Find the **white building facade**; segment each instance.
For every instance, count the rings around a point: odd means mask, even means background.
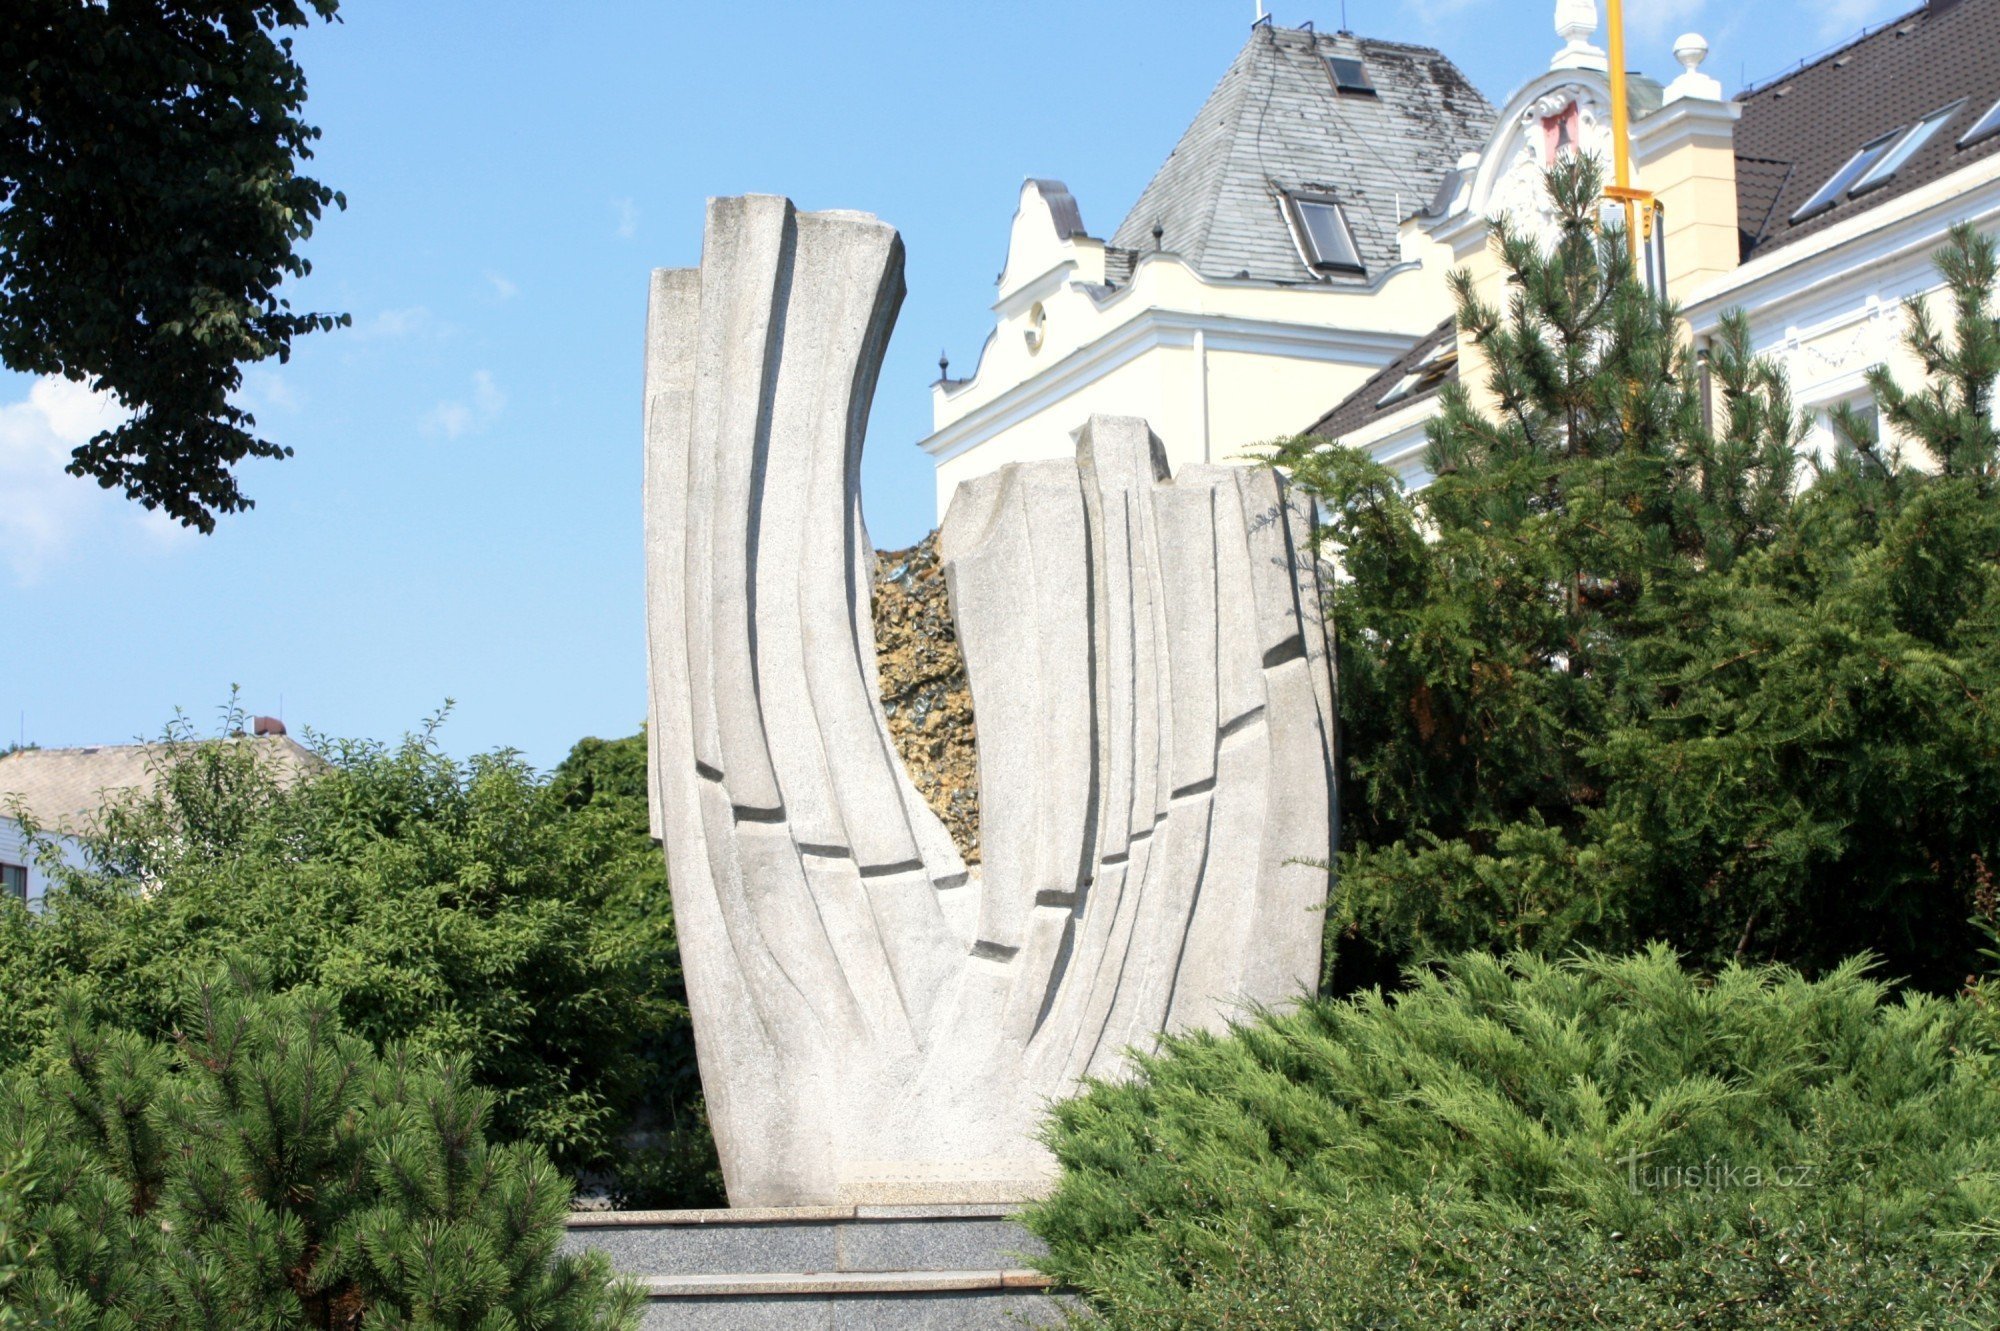
[[[934,432],[922,444],[935,461],[940,518],[959,482],[1010,462],[1071,455],[1073,433],[1093,413],[1141,416],[1162,440],[1171,466],[1236,459],[1255,444],[1295,434],[1435,327],[1451,308],[1442,278],[1450,254],[1398,226],[1403,213],[1433,196],[1458,159],[1487,137],[1492,110],[1443,55],[1425,48],[1277,27],[1260,23],[1168,160],[1108,242],[1086,233],[1078,204],[1058,181],[1024,183],[993,308],[995,324],[972,374],[933,385]]]
[[[1871,408],[1866,372],[1883,364],[1906,386],[1920,383],[1922,368],[1905,347],[1907,299],[1933,299],[1944,289],[1933,261],[1955,223],[2000,229],[2000,0],[1933,0],[1771,83],[1730,98],[1700,70],[1708,44],[1691,33],[1675,43],[1685,73],[1664,88],[1635,78],[1630,102],[1635,183],[1663,200],[1666,289],[1682,306],[1692,347],[1704,351],[1731,310],[1744,312],[1755,350],[1784,368],[1796,402],[1812,421],[1808,449],[1824,456],[1835,444],[1829,413],[1842,405]],[[1490,303],[1504,302],[1504,278],[1491,242],[1493,218],[1536,226],[1541,171],[1570,145],[1610,160],[1608,66],[1592,41],[1598,18],[1591,0],[1567,0],[1558,7],[1558,29],[1567,40],[1548,71],[1523,85],[1501,110],[1493,138],[1465,161],[1456,197],[1435,216],[1413,218],[1406,226],[1450,250]],[[1444,384],[1462,380],[1476,405],[1484,395],[1484,369],[1447,320],[1419,347],[1327,413],[1311,433],[1363,449],[1416,485],[1426,481],[1427,430]]]
[[[23,824],[13,817],[0,816],[0,900],[11,899],[24,903],[30,911],[39,912],[49,886],[51,854],[58,862],[77,868],[84,867],[83,848],[75,838],[57,835],[30,836]]]

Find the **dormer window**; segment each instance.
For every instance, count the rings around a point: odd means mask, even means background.
[[[1833,207],[1845,197],[1855,197],[1885,184],[1954,117],[1963,104],[1962,100],[1933,113],[1914,125],[1891,132],[1869,142],[1851,158],[1802,206],[1791,215],[1790,222],[1797,223]]]
[[[1310,266],[1320,272],[1361,274],[1365,272],[1353,234],[1341,204],[1331,197],[1306,194],[1292,194],[1285,197],[1293,214],[1300,243]]]
[[[1957,112],[1963,102],[1958,102],[1932,114],[1909,129],[1852,187],[1851,193],[1857,195],[1887,183]]]
[[[1991,137],[2000,130],[2000,102],[1996,102],[1957,142],[1959,148],[1970,147]]]
[[[1375,97],[1379,95],[1367,72],[1365,65],[1361,59],[1336,56],[1326,56],[1325,60],[1337,91],[1341,94]]]
[[[1409,398],[1430,392],[1442,384],[1456,366],[1458,358],[1458,350],[1455,342],[1445,342],[1432,349],[1377,402],[1378,409],[1388,407]]]
[[[1837,171],[1808,201],[1792,214],[1789,221],[1797,223],[1832,207],[1845,195],[1852,184],[1877,164],[1896,142],[1901,130],[1881,137],[1865,145]]]

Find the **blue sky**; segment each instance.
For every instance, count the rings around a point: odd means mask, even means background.
[[[933,522],[930,468],[920,451],[940,348],[963,370],[976,361],[1019,181],[1031,174],[1067,180],[1093,233],[1108,236],[1246,37],[1253,0],[1151,0],[1143,4],[690,4],[677,0],[579,0],[562,6],[507,0],[345,0],[342,23],[301,37],[312,119],[326,132],[313,171],[349,197],[306,247],[316,272],[293,292],[296,305],[352,313],[354,328],[303,340],[289,366],[253,369],[244,394],[265,432],[298,455],[241,470],[257,508],[201,539],[60,472],[69,449],[103,423],[103,408],[73,385],[0,375],[0,736],[56,745],[117,742],[156,732],[179,706],[206,723],[236,683],[247,707],[334,735],[394,738],[455,697],[445,743],[460,755],[508,745],[548,767],[580,736],[630,734],[644,716],[639,491],[639,374],[647,270],[697,263],[704,197],[753,191],[789,194],[806,208],[863,208],[899,226],[909,247],[909,294],[878,392],[864,467],[867,519],[878,546],[915,541]],[[1768,76],[1915,0],[1628,1],[1632,64],[1668,78],[1673,36],[1692,27],[1711,38],[1710,72],[1732,87]],[[1553,0],[1348,0],[1356,32],[1441,46],[1496,103],[1554,52]],[[1339,2],[1277,2],[1279,23],[1339,26]]]

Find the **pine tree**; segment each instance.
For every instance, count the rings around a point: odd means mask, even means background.
[[[1920,446],[1907,459],[1843,416],[1853,446],[1823,468],[1800,463],[1804,426],[1779,369],[1753,355],[1746,321],[1725,318],[1702,378],[1673,308],[1637,284],[1621,230],[1599,225],[1600,174],[1589,158],[1570,158],[1552,170],[1553,244],[1501,225],[1498,244],[1509,278],[1505,308],[1492,307],[1456,275],[1460,342],[1489,367],[1490,415],[1454,384],[1430,429],[1431,485],[1413,494],[1364,456],[1308,438],[1284,444],[1278,458],[1324,506],[1342,577],[1329,596],[1341,678],[1343,847],[1330,950],[1341,989],[1396,982],[1402,964],[1468,947],[1623,948],[1662,938],[1704,965],[1769,958],[1820,971],[1865,950],[1926,989],[1954,989],[1975,961],[1977,933],[1967,926],[1976,865],[2000,852],[2000,831],[1984,813],[2000,796],[2000,738],[1989,691],[2000,679],[1993,390],[2000,349],[1990,313],[1996,266],[1991,242],[1961,231],[1939,260],[1953,310],[1949,331],[1921,305],[1910,310],[1910,340],[1928,374],[1922,388],[1900,388],[1885,369],[1870,377],[1887,423]]]
[[[570,1188],[539,1149],[488,1144],[483,1131],[490,1101],[457,1064],[420,1061],[399,1048],[381,1055],[342,1029],[329,998],[307,988],[272,997],[240,966],[196,988],[180,1037],[169,1047],[93,1022],[87,1004],[72,994],[65,1008],[57,1065],[38,1077],[14,1076],[0,1111],[0,1152],[41,1149],[51,1158],[22,1224],[41,1245],[6,1298],[31,1324],[123,1331],[265,1328],[272,1331],[396,1328],[406,1331],[589,1331],[636,1326],[637,1292],[613,1283],[601,1256],[558,1255]]]

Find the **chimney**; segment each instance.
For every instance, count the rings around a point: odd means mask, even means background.
[[[258,737],[278,737],[287,735],[286,727],[281,719],[265,716],[258,716],[253,719],[253,734]]]

